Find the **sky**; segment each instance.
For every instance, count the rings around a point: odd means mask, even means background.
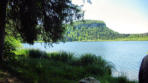
[[[92,4],[85,2],[82,1],[84,0],[72,0],[73,3],[79,5],[83,5],[82,10],[85,11],[84,18],[85,19],[96,20],[100,20],[104,21],[109,28],[120,33],[144,33],[148,32],[148,0],[91,0],[92,2]]]

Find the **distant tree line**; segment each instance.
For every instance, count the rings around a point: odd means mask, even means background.
[[[117,39],[121,40],[125,39],[123,40],[143,40],[144,37],[144,40],[148,40],[148,33],[142,34],[121,34],[110,29],[109,29],[103,21],[87,20],[83,20],[85,21],[78,21],[74,23],[72,24],[74,25],[66,25],[66,29],[65,34],[64,36],[66,41],[87,41],[91,40],[89,41],[94,40],[94,41],[103,40],[117,40]]]

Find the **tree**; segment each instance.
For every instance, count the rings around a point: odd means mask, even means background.
[[[0,58],[2,62],[4,44],[5,34],[5,28],[6,24],[9,25],[13,26],[8,28],[13,28],[14,32],[15,32],[19,33],[23,40],[28,43],[33,44],[34,41],[37,40],[38,35],[40,35],[43,41],[44,40],[46,42],[55,42],[62,38],[62,35],[65,29],[63,25],[63,24],[71,22],[74,20],[81,19],[81,18],[83,15],[79,7],[71,3],[71,0],[0,0]]]
[[[5,32],[5,26],[6,20],[5,22],[6,16],[6,10],[7,0],[1,0],[0,3],[0,61],[2,61],[2,54],[4,46],[4,42]]]

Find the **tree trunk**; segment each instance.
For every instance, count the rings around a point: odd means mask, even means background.
[[[5,31],[6,17],[6,12],[7,0],[0,0],[0,62],[2,62],[3,52],[4,45]]]

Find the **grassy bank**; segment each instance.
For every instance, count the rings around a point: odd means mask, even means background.
[[[58,53],[48,53],[37,50],[20,50],[15,53],[17,54],[12,61],[7,64],[7,68],[17,74],[17,76],[24,80],[25,82],[30,83],[78,83],[79,80],[85,77],[91,76],[97,78],[102,83],[137,83],[133,81],[129,81],[126,77],[112,77],[111,73],[113,68],[111,64],[107,62],[103,59],[101,57],[90,54],[86,54],[79,57],[76,57],[71,53],[62,52]]]

